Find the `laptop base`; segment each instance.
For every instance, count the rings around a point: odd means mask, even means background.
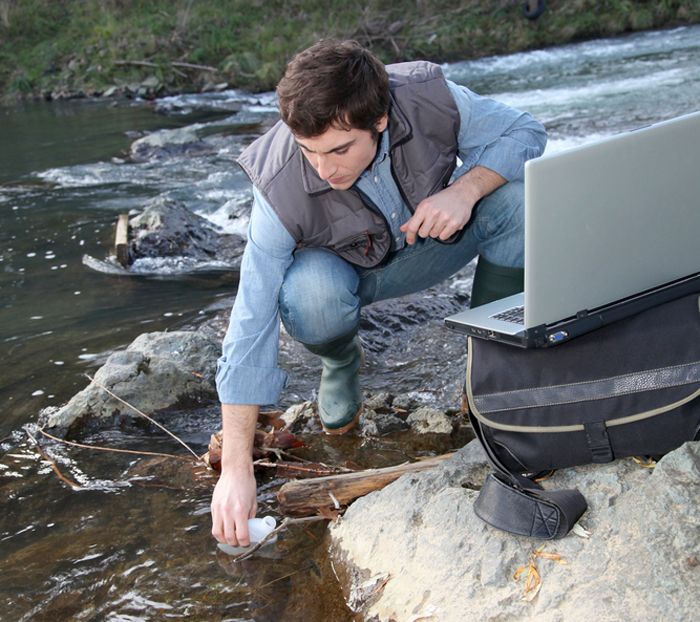
[[[593,310],[585,310],[578,312],[575,316],[551,325],[543,325],[511,331],[502,331],[466,322],[460,318],[465,312],[445,318],[445,325],[456,331],[482,339],[494,340],[524,348],[538,348],[555,346],[603,326],[636,314],[645,310],[693,293],[700,293],[700,272],[689,276]],[[514,295],[513,300],[517,304],[518,297]]]

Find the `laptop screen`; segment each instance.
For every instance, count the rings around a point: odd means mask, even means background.
[[[700,112],[698,112],[563,152],[528,161],[525,168],[525,327],[548,324],[576,315],[581,310],[593,309],[700,271]]]

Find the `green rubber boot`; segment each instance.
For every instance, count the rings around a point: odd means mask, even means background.
[[[323,367],[318,397],[318,411],[325,432],[329,434],[343,434],[354,427],[357,423],[361,414],[362,398],[358,374],[363,358],[363,353],[359,338],[356,334],[342,337],[326,344],[309,346],[305,344],[308,349],[321,357]]]
[[[472,308],[524,291],[524,269],[501,266],[492,263],[479,256],[472,287],[470,307]]]

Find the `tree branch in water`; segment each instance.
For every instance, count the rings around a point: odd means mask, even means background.
[[[74,490],[79,490],[83,487],[63,475],[56,464],[54,460],[49,457],[40,445],[35,437],[29,431],[25,429],[25,431],[34,444],[40,456],[49,463],[51,467],[58,477],[62,481]]]

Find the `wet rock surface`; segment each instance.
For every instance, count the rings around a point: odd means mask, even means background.
[[[436,409],[423,407],[410,412],[392,406],[393,396],[387,393],[364,394],[363,411],[358,423],[358,432],[364,437],[379,437],[409,430],[420,433],[451,434],[459,424],[461,419],[456,413],[450,415]],[[306,401],[289,407],[282,415],[286,428],[293,433],[320,433],[322,429],[319,420],[316,403],[311,401]]]
[[[137,416],[128,406],[112,397],[96,384],[99,383],[130,404],[149,415],[180,405],[214,401],[216,397],[214,381],[215,362],[219,354],[220,345],[195,332],[175,331],[142,334],[124,350],[111,354],[104,365],[95,373],[94,382],[77,394],[62,408],[45,409],[40,415],[40,423],[53,427],[68,429],[90,420],[102,420],[123,416]]]
[[[641,467],[631,459],[561,470],[543,485],[549,488],[579,487],[590,507],[579,522],[590,533],[588,538],[571,534],[560,540],[547,542],[538,554],[542,542],[506,534],[489,527],[474,515],[472,508],[479,487],[489,469],[481,447],[475,440],[458,452],[452,459],[430,471],[404,476],[384,489],[357,500],[331,532],[334,565],[344,583],[346,599],[365,620],[377,621],[426,619],[444,622],[468,620],[521,620],[568,621],[644,619],[689,620],[697,618],[697,595],[700,584],[700,495],[700,442],[690,442],[661,459],[654,471]],[[526,594],[525,579],[531,559],[542,581],[538,592]],[[519,582],[512,578],[521,567]]]
[[[217,266],[221,269],[239,269],[241,258],[246,241],[238,235],[223,233],[213,223],[191,211],[181,202],[157,197],[143,211],[129,220],[129,225],[131,232],[129,247],[129,259],[131,263],[146,259],[180,258],[201,266],[211,268]]]
[[[360,421],[361,432],[365,436],[382,436],[408,429],[409,427],[405,420],[395,414],[391,413],[377,412],[368,408],[364,413]]]
[[[129,155],[134,162],[142,162],[187,154],[199,154],[212,151],[212,147],[200,138],[195,127],[190,126],[182,128],[158,130],[138,139],[131,144]]]

